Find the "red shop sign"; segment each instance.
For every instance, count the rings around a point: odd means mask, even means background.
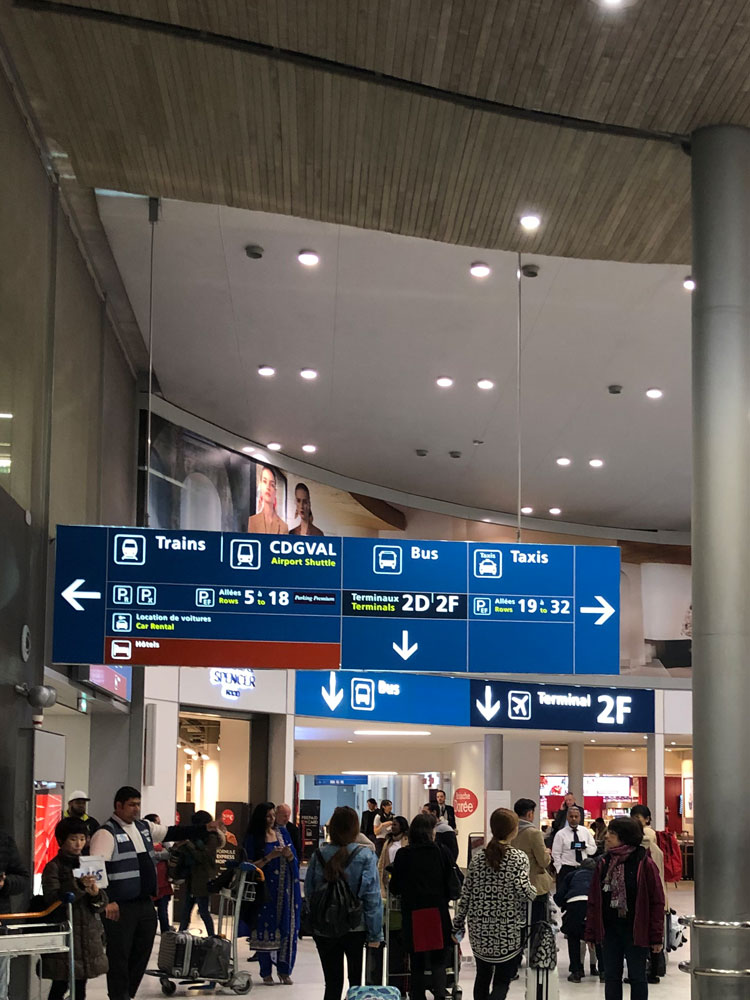
[[[222,813],[221,820],[224,825],[228,827],[232,825],[235,820],[235,816],[234,812],[230,809],[225,809]]]
[[[474,814],[478,808],[478,799],[474,792],[466,788],[457,788],[454,793],[453,798],[453,805],[456,817],[465,818]]]

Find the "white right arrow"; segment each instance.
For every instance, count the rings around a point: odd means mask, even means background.
[[[344,694],[343,690],[336,691],[336,672],[330,671],[329,688],[321,687],[321,693],[330,710],[335,711],[343,698]]]
[[[594,599],[599,602],[599,606],[583,607],[579,608],[580,613],[585,614],[595,614],[599,615],[598,619],[594,622],[594,625],[601,625],[607,621],[615,612],[615,608],[611,606],[607,600],[601,596],[595,595]]]
[[[61,596],[77,611],[85,611],[83,605],[79,603],[79,600],[90,599],[101,599],[101,592],[86,592],[78,590],[81,585],[85,583],[85,579],[76,579],[62,592]]]
[[[478,710],[481,714],[488,722],[492,720],[500,709],[501,705],[500,701],[492,702],[492,690],[490,685],[485,685],[485,699],[484,703],[477,699],[475,703]]]

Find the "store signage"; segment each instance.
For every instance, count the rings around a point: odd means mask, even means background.
[[[314,775],[314,784],[317,786],[348,786],[367,785],[369,780],[368,775],[342,775]]]
[[[88,668],[88,675],[81,675],[80,679],[87,682],[92,686],[108,692],[120,699],[127,702],[131,701],[132,666],[91,664]],[[84,666],[83,671],[87,671]]]
[[[210,683],[221,688],[222,697],[231,701],[239,700],[242,693],[255,688],[256,681],[254,671],[247,669],[232,670],[212,668],[210,672]]]
[[[453,806],[456,818],[467,818],[474,814],[477,810],[479,805],[478,798],[474,792],[466,788],[457,788],[454,793],[453,798]]]
[[[234,812],[230,809],[225,809],[221,815],[221,822],[226,826],[231,826],[235,820],[235,816]]]
[[[102,661],[144,665],[174,663],[189,666],[396,670],[492,673],[617,673],[619,669],[619,549],[599,546],[543,546],[463,542],[378,541],[362,538],[290,539],[276,536],[93,527],[58,527],[53,660],[64,663]]]
[[[296,675],[296,715],[370,721],[512,729],[568,730],[588,732],[654,732],[654,696],[652,691],[639,689],[585,687],[434,676],[422,674],[342,671],[318,673],[301,672]]]

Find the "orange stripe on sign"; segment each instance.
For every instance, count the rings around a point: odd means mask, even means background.
[[[120,637],[107,637],[105,643],[105,661],[110,664],[124,664],[145,666],[164,665],[265,669],[339,669],[342,649],[339,643],[320,643],[162,638],[142,640],[124,640]]]

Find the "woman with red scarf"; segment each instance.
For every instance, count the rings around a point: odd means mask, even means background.
[[[662,951],[663,933],[664,895],[658,870],[646,849],[641,846],[642,831],[636,821],[628,817],[620,817],[610,821],[605,838],[606,851],[595,870],[589,895],[585,934],[586,940],[602,944],[605,985],[605,1000],[623,1000],[623,960],[627,961],[632,1000],[648,1000],[647,961],[649,952]]]

